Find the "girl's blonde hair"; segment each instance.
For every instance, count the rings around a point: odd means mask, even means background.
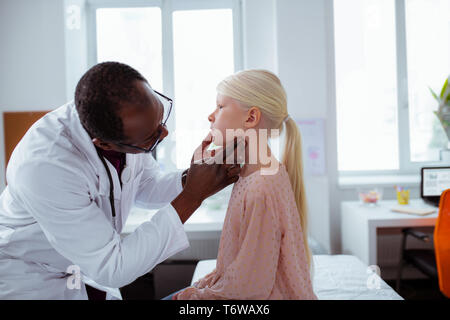
[[[307,207],[303,175],[301,138],[299,130],[294,120],[288,117],[285,123],[283,120],[288,116],[287,103],[287,95],[279,79],[276,75],[269,71],[252,69],[238,72],[226,78],[218,84],[217,89],[218,93],[235,99],[241,102],[249,109],[252,107],[258,107],[267,122],[268,129],[279,129],[279,133],[283,132],[283,122],[286,130],[284,150],[282,158],[282,162],[285,166],[290,179],[299,215],[302,228],[304,245],[307,256],[308,265],[311,266],[312,255],[308,244],[307,221]]]

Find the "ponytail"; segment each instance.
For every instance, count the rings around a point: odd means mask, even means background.
[[[307,204],[303,177],[302,152],[302,146],[300,132],[295,122],[292,118],[288,117],[285,123],[285,144],[282,158],[282,162],[285,166],[290,180],[296,203],[299,214],[303,237],[304,247],[305,248],[308,265],[311,268],[312,254],[308,245],[307,218]]]

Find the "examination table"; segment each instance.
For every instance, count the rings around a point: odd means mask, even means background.
[[[313,288],[319,300],[403,300],[403,298],[394,291],[376,272],[376,268],[367,266],[355,256],[347,255],[313,255],[314,272],[313,281]],[[191,284],[203,277],[214,269],[216,265],[216,259],[199,261],[194,272]]]

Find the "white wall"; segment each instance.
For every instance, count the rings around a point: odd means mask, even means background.
[[[244,66],[246,69],[261,68],[277,73],[278,69],[277,48],[276,7],[276,0],[244,0],[242,9],[243,23],[243,56]]]
[[[0,112],[12,111],[47,110],[53,109],[64,103],[66,99],[63,15],[63,2],[58,0],[0,0]],[[4,147],[0,151],[0,186],[3,190],[5,180]],[[0,122],[0,139],[3,147],[3,118]]]
[[[62,0],[1,0],[0,5],[0,41],[2,49],[0,51],[0,105],[2,110],[31,109],[47,109],[57,106],[65,100],[65,68],[64,45],[63,10]]]
[[[278,69],[280,78],[284,84],[288,94],[289,108],[291,116],[298,119],[313,118],[321,118],[326,120],[325,145],[336,143],[329,140],[335,137],[335,129],[328,116],[329,108],[330,76],[329,63],[327,25],[327,4],[331,1],[321,0],[284,0],[277,2],[277,35]],[[309,233],[314,238],[329,252],[335,252],[339,241],[333,241],[334,235],[336,231],[331,214],[330,205],[331,197],[329,187],[333,182],[336,175],[336,169],[333,165],[337,154],[326,149],[326,170],[324,175],[316,176],[305,176],[305,182],[309,211]]]
[[[65,59],[66,81],[65,79],[66,97],[67,100],[72,100],[74,96],[76,85],[81,77],[86,71],[88,68],[88,48],[87,25],[87,17],[84,13],[86,9],[86,0],[64,0],[65,32]]]
[[[277,2],[278,30],[278,65],[280,77],[286,87],[289,97],[289,106],[291,114],[299,119],[306,118],[321,118],[325,120],[325,147],[326,167],[325,174],[320,176],[306,176],[305,181],[309,210],[309,232],[330,254],[339,252],[340,241],[338,236],[339,225],[336,221],[336,202],[333,196],[337,178],[336,128],[334,119],[335,105],[333,100],[334,94],[333,38],[331,0],[285,0]]]

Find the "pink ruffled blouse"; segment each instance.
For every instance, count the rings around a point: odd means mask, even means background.
[[[273,175],[261,175],[259,170],[246,177],[242,177],[234,184],[222,231],[216,267],[212,272],[178,294],[177,299],[205,299],[209,300],[222,299],[250,299],[254,300],[273,299],[317,299],[313,290],[307,261],[299,215],[288,175],[284,165],[280,164],[278,172]]]

